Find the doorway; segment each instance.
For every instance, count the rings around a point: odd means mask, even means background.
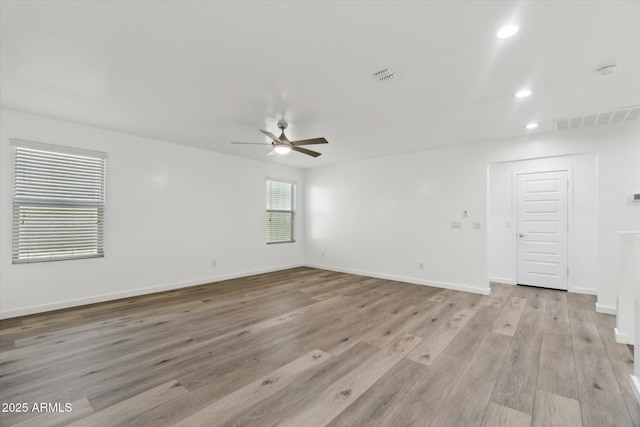
[[[568,290],[568,184],[568,170],[533,173],[520,173],[516,175],[516,224],[517,246],[517,284],[564,290]]]

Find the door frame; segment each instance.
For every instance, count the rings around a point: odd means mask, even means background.
[[[573,233],[574,229],[573,224],[574,211],[573,182],[573,166],[569,166],[565,168],[542,169],[536,168],[524,170],[512,171],[511,182],[512,191],[511,202],[512,213],[511,216],[511,223],[515,225],[512,228],[512,237],[511,246],[514,252],[513,266],[514,276],[514,285],[518,285],[518,266],[517,205],[517,175],[550,172],[567,172],[567,180],[568,184],[567,193],[567,222],[568,226],[567,241],[567,266],[568,270],[567,285],[567,292],[572,292],[574,287],[573,280],[574,263],[573,252]]]

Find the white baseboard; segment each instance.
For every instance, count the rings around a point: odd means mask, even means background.
[[[183,282],[166,284],[123,292],[112,293],[71,300],[61,301],[44,305],[32,306],[0,312],[0,319],[4,319],[68,308],[109,301],[125,298],[161,292],[171,290],[217,282],[221,281],[290,269],[304,266],[304,264],[294,264],[256,270],[206,278],[197,279]]]
[[[640,404],[640,380],[637,376],[633,375],[630,376],[631,383],[631,387],[635,396],[635,397],[639,404]]]
[[[595,303],[595,311],[598,313],[608,314],[613,315],[617,315],[617,308],[612,306],[608,306],[602,305],[598,303]]]
[[[597,289],[587,288],[577,287],[573,287],[568,290],[568,291],[574,293],[584,294],[591,295],[597,295]]]
[[[489,277],[489,281],[494,283],[512,285],[516,285],[516,281],[515,280],[511,278],[497,277]]]
[[[629,339],[630,337],[626,334],[622,332],[617,328],[614,328],[615,338],[616,342],[622,344],[632,344]]]
[[[413,278],[409,277],[393,275],[382,273],[370,272],[344,268],[331,266],[308,263],[304,266],[326,270],[377,278],[398,281],[408,283],[442,288],[485,295],[490,295],[491,293],[490,287],[482,288],[466,285],[427,280]]]

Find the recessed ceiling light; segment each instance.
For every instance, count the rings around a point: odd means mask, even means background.
[[[539,127],[538,123],[533,122],[528,124],[524,127],[527,129],[535,129]]]
[[[505,25],[507,26],[503,26],[496,34],[496,38],[497,37],[501,39],[508,38],[514,35],[519,31],[519,27],[515,25]]]
[[[532,92],[528,89],[522,89],[515,94],[515,97],[520,98],[524,98],[530,96]]]

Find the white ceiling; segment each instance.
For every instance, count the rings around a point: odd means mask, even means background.
[[[300,167],[309,167],[553,130],[553,120],[640,104],[640,1],[430,1],[426,2],[204,1],[1,1],[0,12],[0,100],[3,107],[230,154]],[[291,140],[326,136],[330,144],[312,147],[324,154],[316,159],[298,153],[265,157],[269,147],[230,145],[230,141],[265,142],[259,128],[277,133],[275,122],[283,116],[291,123],[287,133]],[[369,76],[383,67],[392,67],[401,77],[383,85]],[[496,39],[495,32],[507,22],[520,25],[520,32],[510,39]],[[617,73],[599,77],[594,70],[609,63],[619,64]],[[525,86],[534,92],[527,99],[515,99],[514,93]],[[524,129],[525,123],[538,120],[540,127],[532,132]]]

